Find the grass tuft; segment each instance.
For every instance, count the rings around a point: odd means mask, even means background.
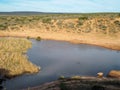
[[[36,39],[37,41],[41,41],[41,37],[39,35]]]
[[[0,74],[1,74],[5,76],[10,78],[14,76],[20,75],[24,73],[32,73],[37,72],[39,71],[38,67],[30,62],[29,63],[27,56],[23,53],[27,53],[25,52],[31,47],[31,43],[30,41],[26,39],[16,38],[0,38]]]

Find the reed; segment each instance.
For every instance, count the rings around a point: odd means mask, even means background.
[[[29,40],[21,38],[0,38],[0,73],[5,76],[7,77],[11,77],[23,74],[24,73],[34,73],[39,71],[38,67],[30,62],[25,54],[27,50],[31,47],[31,42]]]

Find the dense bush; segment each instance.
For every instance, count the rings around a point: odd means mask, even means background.
[[[88,20],[88,17],[79,17],[78,20]]]

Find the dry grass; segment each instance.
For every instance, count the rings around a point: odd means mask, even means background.
[[[27,37],[36,38],[39,36],[44,39],[48,39],[61,40],[68,41],[76,43],[83,43],[97,45],[117,50],[120,50],[120,14],[118,13],[108,14],[103,13],[100,13],[96,14],[58,14],[42,15],[34,16],[36,15],[30,16],[1,16],[0,19],[0,36],[8,36]]]
[[[38,67],[27,60],[27,56],[24,54],[27,50],[27,49],[31,47],[31,42],[26,39],[14,38],[0,38],[0,73],[7,77],[11,77],[23,74],[24,73],[31,73],[38,72]]]
[[[93,33],[87,34],[81,34],[73,33],[59,32],[45,31],[47,32],[43,31],[39,31],[38,29],[27,29],[24,31],[19,31],[21,30],[13,31],[0,31],[0,36],[11,36],[15,37],[13,36],[22,37],[26,37],[28,36],[32,38],[37,38],[35,37],[39,36],[43,39],[48,39],[57,40],[68,41],[74,43],[82,43],[96,45],[112,49],[119,50],[120,50],[120,36],[118,36],[119,34],[118,32],[118,35],[112,37],[110,36],[105,36],[107,35]]]

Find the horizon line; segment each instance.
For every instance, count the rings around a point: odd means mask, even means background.
[[[116,11],[111,12],[107,11],[109,12],[99,11],[95,12],[97,11],[89,12],[48,12],[44,11],[46,12],[38,11],[0,11],[0,13],[11,13],[18,12],[22,13],[26,12],[27,13],[31,12],[36,13],[120,13],[120,12]]]

